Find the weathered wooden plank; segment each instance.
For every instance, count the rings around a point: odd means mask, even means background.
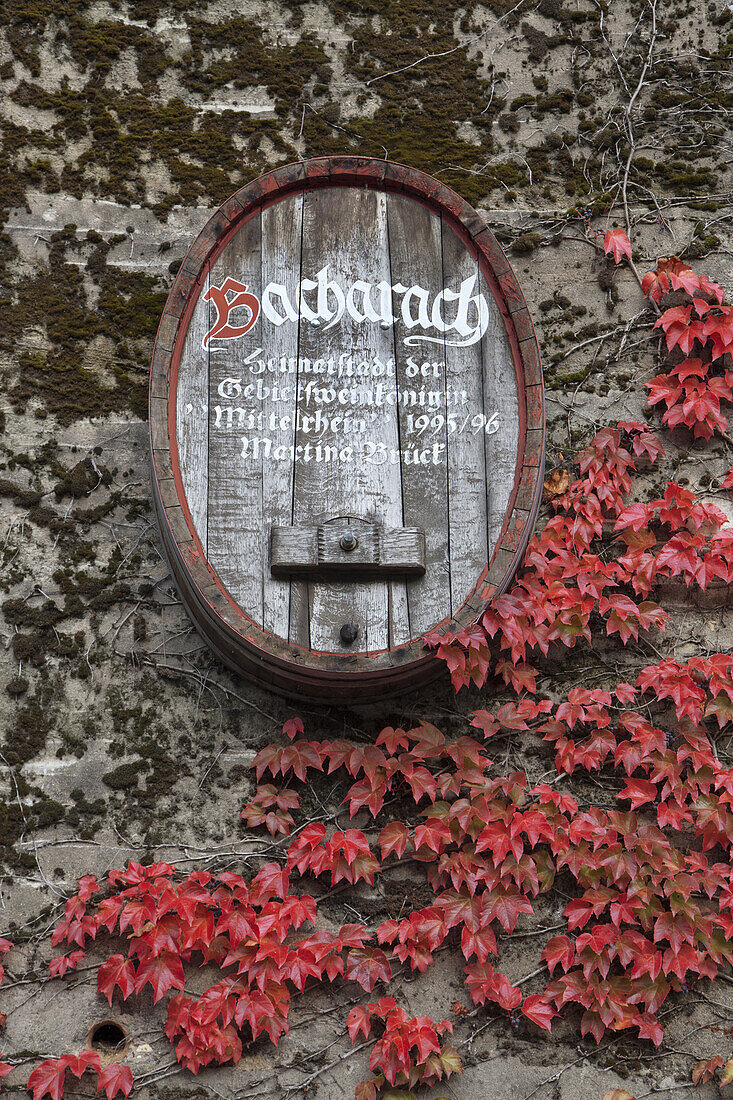
[[[271,570],[277,575],[321,573],[346,578],[356,575],[369,574],[376,576],[421,575],[425,573],[425,534],[420,528],[387,529],[365,524],[357,528],[349,519],[332,524],[312,526],[273,527],[271,539]]]
[[[253,443],[267,434],[262,429],[262,395],[266,381],[260,377],[259,388],[251,360],[258,357],[262,341],[261,320],[259,316],[253,327],[243,337],[223,339],[212,336],[208,345],[210,358],[208,476],[208,559],[224,585],[240,607],[257,622],[261,622],[263,591],[263,565],[269,528],[263,529],[262,506],[262,445]],[[261,237],[260,218],[258,213],[246,223],[217,259],[210,272],[211,287],[223,288],[227,277],[248,288],[246,292],[261,297]],[[228,322],[232,328],[246,325],[251,316],[245,304],[229,313]],[[212,325],[217,319],[215,309]]]
[[[373,572],[378,575],[423,574],[425,570],[425,543],[424,532],[418,528],[402,528],[394,529],[384,528],[360,529],[359,542],[351,551],[344,549],[343,535],[328,524],[319,529],[319,561],[321,565],[340,569],[343,573],[363,567],[365,572]]]
[[[541,368],[532,326],[518,283],[494,238],[465,203],[431,178],[402,166],[351,158],[325,158],[269,173],[221,208],[193,246],[169,296],[156,344],[151,385],[151,433],[155,502],[167,555],[187,605],[217,655],[271,688],[322,698],[373,696],[419,682],[426,658],[421,635],[435,628],[448,633],[472,623],[498,589],[504,591],[533,524],[541,484],[544,429]],[[168,437],[168,361],[179,322],[193,308],[174,405],[178,448]],[[237,230],[211,272],[205,266],[234,218]],[[424,567],[420,528],[426,528],[425,577],[405,580],[406,572]],[[488,277],[479,279],[468,239],[473,238]],[[509,311],[519,350],[508,340],[501,313]],[[209,561],[190,530],[194,524]]]
[[[303,526],[296,527],[273,527],[271,532],[270,559],[272,573],[276,576],[286,577],[294,574],[303,573],[310,575],[314,574],[319,564],[318,526]]]
[[[263,468],[262,497],[262,518],[265,537],[271,525],[293,523],[293,497],[294,465],[290,455],[295,433],[297,401],[298,324],[288,323],[280,326],[268,325],[263,355],[267,362],[273,361],[276,369],[268,378],[280,381],[277,401],[272,393],[263,403],[274,454],[280,446],[285,448],[289,458],[272,461]],[[262,287],[271,283],[285,287],[289,302],[297,302],[299,290],[303,195],[297,195],[262,211]],[[266,554],[263,563],[263,628],[284,639],[289,637],[291,612],[296,618],[307,616],[308,599],[307,582],[279,577],[272,574]],[[275,413],[275,420],[270,422],[269,415]],[[262,546],[267,550],[266,537]]]
[[[496,415],[497,430],[485,434],[485,461],[487,473],[489,500],[489,556],[493,553],[498,541],[514,485],[517,464],[522,459],[518,453],[519,439],[519,421],[518,388],[516,370],[507,333],[496,303],[481,273],[480,286],[489,308],[489,323],[481,344],[483,367],[484,410],[488,419]]]
[[[423,331],[406,323],[418,317],[419,299],[408,302],[403,315],[404,295],[393,293],[393,306],[397,386],[401,397],[399,412],[403,521],[406,526],[421,526],[426,532],[426,570],[424,576],[407,581],[409,637],[424,633],[450,613],[450,598],[447,475],[447,427],[434,429],[429,426],[432,416],[445,414],[445,365],[444,342],[439,333],[430,331],[439,343],[405,344]],[[388,225],[392,285],[399,284],[408,288],[418,283],[435,291],[442,287],[441,222],[428,208],[403,195],[388,194]],[[443,445],[438,461],[423,466],[405,462],[404,451],[426,443]],[[430,408],[427,393],[437,394],[440,400],[438,407]],[[427,378],[418,373],[425,361],[429,363]],[[427,422],[417,419],[428,416]]]
[[[305,194],[303,210],[302,276],[313,283],[304,305],[323,294],[334,325],[312,324],[302,306],[299,330],[298,412],[300,417],[295,441],[305,449],[295,467],[294,524],[353,514],[390,528],[403,525],[400,481],[390,463],[390,453],[399,447],[396,408],[380,397],[395,388],[392,330],[370,320],[356,320],[370,309],[364,284],[390,283],[385,193],[351,188],[326,188]],[[339,629],[344,622],[357,622],[361,631],[351,651],[366,652],[387,648],[390,643],[388,586],[384,581],[310,582],[310,646],[316,650],[340,652]],[[291,620],[291,639],[302,643],[308,640],[296,635]],[[351,310],[343,298],[350,293]],[[340,286],[340,294],[329,283]]]
[[[165,452],[170,453],[170,445],[168,415],[168,400],[164,397],[151,396],[149,400],[149,416],[150,440],[154,453]]]
[[[453,329],[446,337],[446,406],[449,419],[448,450],[448,499],[450,566],[451,610],[454,614],[469,596],[488,558],[487,493],[487,473],[485,463],[485,413],[482,380],[482,352],[480,339],[461,347],[469,339]],[[480,313],[485,307],[478,297],[480,293],[478,263],[450,227],[444,221],[442,234],[443,282],[456,296],[462,290],[468,297],[467,326],[475,326],[480,320]],[[450,317],[456,315],[461,302],[446,303],[446,311]]]
[[[208,430],[209,352],[202,345],[203,338],[210,326],[210,304],[203,298],[209,287],[208,266],[184,341],[181,353],[176,394],[176,439],[181,479],[189,512],[203,550],[207,554],[207,511],[208,481],[207,470]]]

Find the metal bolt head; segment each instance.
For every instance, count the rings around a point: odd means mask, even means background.
[[[347,529],[340,538],[339,543],[341,549],[347,552],[354,550],[358,545],[358,539],[352,530]]]
[[[347,622],[342,625],[339,632],[341,641],[345,646],[349,646],[353,644],[359,633],[359,624],[352,622]]]

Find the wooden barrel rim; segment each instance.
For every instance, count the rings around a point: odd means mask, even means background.
[[[523,293],[499,243],[479,215],[456,193],[432,177],[404,165],[361,157],[319,158],[273,170],[239,189],[212,215],[189,250],[171,288],[156,335],[151,368],[149,408],[154,500],[167,555],[185,606],[213,649],[225,662],[274,687],[295,692],[295,679],[309,695],[330,683],[405,689],[440,671],[440,665],[424,645],[427,635],[452,633],[475,622],[492,598],[507,588],[525,550],[540,505],[544,462],[544,397],[538,343]],[[183,341],[206,270],[247,218],[288,195],[325,186],[365,187],[407,194],[443,217],[478,262],[496,300],[509,340],[517,378],[519,402],[519,455],[513,490],[500,535],[491,558],[464,604],[444,621],[400,647],[360,654],[322,653],[288,641],[262,629],[236,603],[207,561],[190,517],[178,466],[175,404],[178,369]]]

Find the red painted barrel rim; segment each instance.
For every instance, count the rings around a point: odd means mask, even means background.
[[[213,214],[191,246],[171,288],[156,335],[150,377],[150,429],[154,498],[164,544],[186,607],[202,630],[223,660],[264,680],[280,677],[298,684],[328,681],[378,683],[390,678],[412,680],[436,660],[425,649],[426,636],[457,632],[477,620],[492,598],[507,589],[529,539],[540,504],[544,463],[544,398],[539,350],[533,325],[521,288],[496,238],[474,209],[455,192],[431,176],[403,165],[362,157],[330,157],[310,160],[273,170],[239,189]],[[190,517],[178,465],[175,418],[177,377],[182,345],[206,269],[245,221],[263,208],[294,193],[326,186],[369,187],[406,194],[442,216],[478,261],[504,321],[517,376],[519,404],[519,457],[513,490],[497,544],[471,595],[451,617],[399,648],[359,654],[319,653],[263,631],[236,603],[207,561]]]

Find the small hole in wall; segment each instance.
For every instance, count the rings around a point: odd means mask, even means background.
[[[124,1053],[129,1043],[128,1033],[124,1027],[115,1021],[107,1020],[93,1025],[89,1033],[87,1043],[89,1049],[96,1051],[103,1055],[118,1054]]]

